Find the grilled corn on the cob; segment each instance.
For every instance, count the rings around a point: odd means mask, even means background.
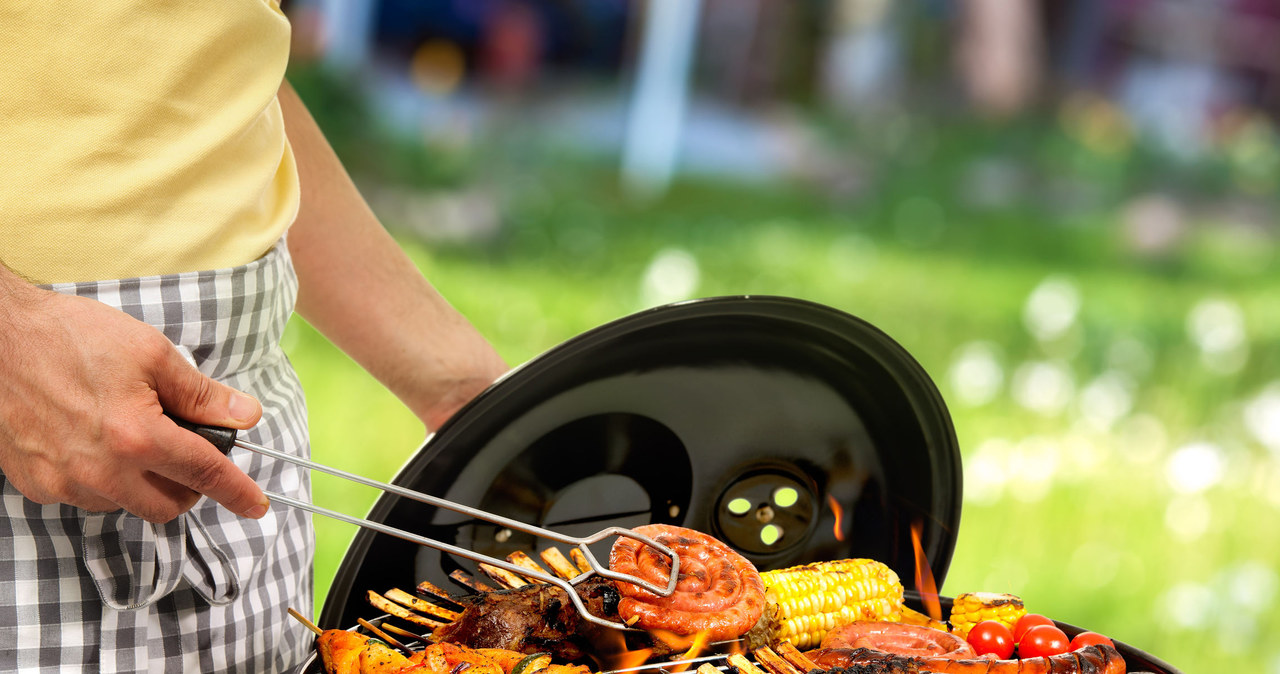
[[[952,632],[966,638],[969,632],[975,624],[984,620],[996,620],[1012,630],[1016,623],[1027,612],[1021,598],[1014,595],[983,592],[962,593],[954,599],[950,620]]]
[[[817,647],[828,632],[838,626],[861,620],[898,621],[903,604],[903,587],[897,574],[882,563],[868,559],[848,559],[805,565],[762,573],[772,630],[772,642],[787,640],[800,649]]]

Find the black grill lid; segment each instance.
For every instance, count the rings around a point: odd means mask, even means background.
[[[462,409],[413,455],[393,482],[519,520],[578,535],[616,524],[671,523],[706,531],[733,545],[762,570],[842,557],[870,557],[886,563],[914,588],[913,524],[939,587],[943,582],[954,549],[962,502],[960,457],[952,423],[939,393],[919,364],[897,343],[867,322],[826,306],[790,298],[748,296],[702,299],[643,311],[579,335],[514,370]],[[362,529],[348,550],[325,601],[320,623],[329,627],[352,625],[371,614],[364,593],[411,586],[422,580],[453,588],[448,572],[459,567],[474,572],[470,562]],[[538,551],[545,543],[415,502],[384,494],[371,508],[370,519],[500,557],[514,550]],[[839,541],[833,502],[844,511]],[[607,560],[607,543],[595,553]]]

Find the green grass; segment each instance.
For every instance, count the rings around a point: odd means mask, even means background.
[[[1187,671],[1280,671],[1277,573],[1280,563],[1280,461],[1249,433],[1242,420],[1244,407],[1280,375],[1280,262],[1274,227],[1246,238],[1196,211],[1186,243],[1157,260],[1132,253],[1121,236],[1120,213],[1130,195],[1153,184],[1172,185],[1204,204],[1230,195],[1231,186],[1198,179],[1194,168],[1163,168],[1138,149],[1116,160],[1092,156],[1050,123],[1003,136],[978,124],[937,125],[928,160],[909,162],[846,138],[847,151],[880,160],[865,191],[851,198],[800,185],[739,186],[688,180],[653,205],[635,204],[619,193],[610,164],[521,148],[518,161],[501,154],[461,168],[451,156],[448,184],[463,184],[483,173],[503,216],[503,230],[496,239],[472,245],[430,246],[402,235],[402,243],[437,287],[488,336],[508,361],[517,364],[585,330],[648,306],[642,280],[649,263],[664,250],[681,250],[696,260],[700,280],[691,295],[776,294],[822,302],[868,320],[902,343],[934,378],[950,406],[966,463],[966,485],[986,484],[991,476],[976,470],[996,464],[1015,471],[1048,460],[1052,469],[1042,484],[1025,472],[993,497],[968,494],[954,558],[942,592],[1007,591],[1022,595],[1032,610],[1108,634],[1156,654]],[[319,461],[377,478],[389,478],[423,441],[423,428],[396,400],[297,318],[287,333],[287,347],[309,396],[314,454]],[[1225,298],[1243,313],[1248,357],[1243,368],[1223,374],[1205,366],[1187,331],[1188,314],[1199,302]],[[997,209],[966,205],[961,177],[970,161],[995,154],[1014,157],[1033,178],[1027,192]],[[1030,334],[1022,318],[1029,294],[1049,277],[1067,279],[1081,300],[1078,318],[1064,337],[1042,343]],[[1076,394],[1061,412],[1044,414],[1026,410],[1011,394],[1010,378],[1021,363],[1057,361],[1074,378]],[[966,406],[949,378],[958,349],[977,340],[995,345],[1006,378],[995,399]],[[1078,392],[1098,375],[1131,367],[1132,408],[1109,428],[1094,428],[1081,421]],[[1193,442],[1214,442],[1225,458],[1222,481],[1192,496],[1176,494],[1165,475],[1174,450]],[[354,530],[318,518],[317,602],[322,598]],[[376,494],[320,475],[315,477],[316,502],[353,513],[365,512]],[[1058,208],[1039,186],[1064,176],[1093,186],[1092,202],[1076,209]],[[927,238],[913,234],[907,199],[927,198],[945,218]],[[1115,359],[1116,342],[1141,344],[1151,368]],[[1203,534],[1179,537],[1178,524],[1207,514]],[[1209,592],[1208,603],[1170,603],[1170,596],[1197,597]]]

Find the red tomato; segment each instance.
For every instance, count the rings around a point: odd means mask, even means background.
[[[1070,642],[1063,631],[1054,626],[1046,625],[1036,625],[1027,630],[1018,644],[1019,658],[1030,658],[1056,655],[1068,652]]]
[[[1013,633],[1003,624],[994,620],[984,620],[973,626],[968,635],[967,639],[978,655],[994,654],[1000,659],[1009,659],[1012,655],[1014,648]]]
[[[1078,633],[1071,641],[1069,646],[1069,650],[1074,651],[1088,645],[1096,645],[1105,644],[1114,647],[1114,642],[1109,638],[1103,635],[1093,632],[1086,632]]]
[[[1041,614],[1028,613],[1023,615],[1017,622],[1014,627],[1013,632],[1015,644],[1020,643],[1025,633],[1032,627],[1040,625],[1056,626],[1052,620]]]

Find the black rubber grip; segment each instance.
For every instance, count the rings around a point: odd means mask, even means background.
[[[237,433],[236,429],[208,425],[195,424],[167,413],[165,414],[177,424],[177,425],[200,436],[208,441],[224,454],[228,454],[234,446]]]

